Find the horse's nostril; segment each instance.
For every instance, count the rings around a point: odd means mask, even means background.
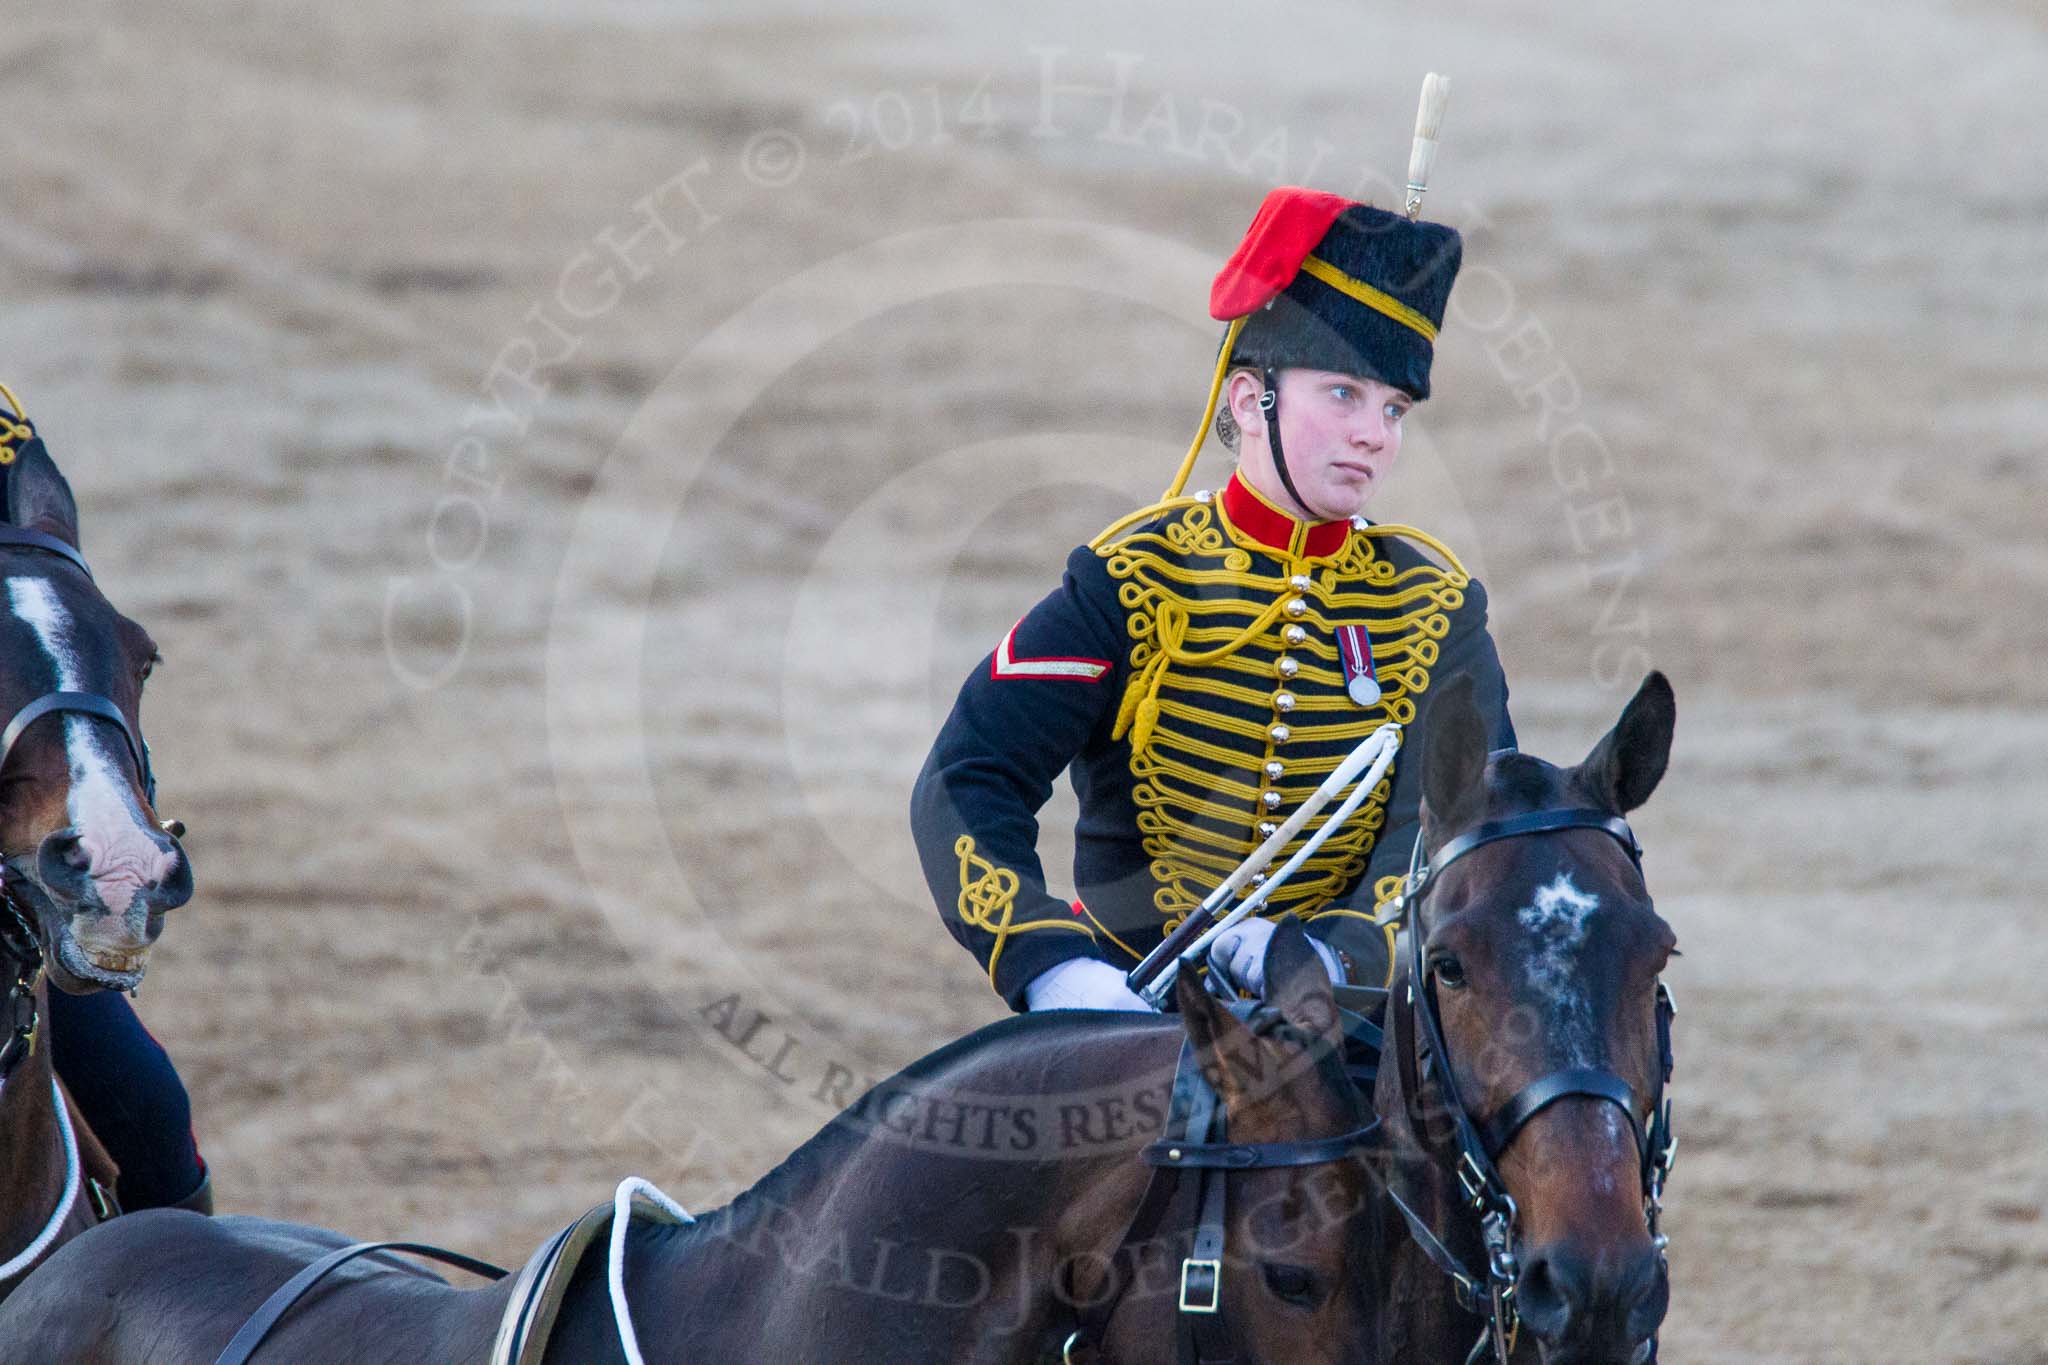
[[[170,839],[165,839],[164,846],[171,859],[168,871],[155,882],[150,891],[150,899],[154,908],[160,911],[174,909],[188,902],[193,892],[194,882],[189,858],[182,847]]]
[[[1570,1324],[1572,1304],[1554,1269],[1554,1257],[1539,1251],[1526,1259],[1517,1283],[1515,1298],[1520,1317],[1538,1336],[1547,1340],[1557,1340],[1564,1335]]]
[[[90,855],[84,847],[82,836],[74,828],[54,832],[43,839],[38,847],[36,869],[39,878],[46,889],[61,899],[77,900],[90,884]]]

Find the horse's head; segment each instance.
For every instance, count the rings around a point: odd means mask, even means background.
[[[192,891],[192,873],[178,841],[158,825],[139,726],[141,691],[158,654],[149,633],[106,601],[78,554],[77,511],[69,486],[37,436],[16,411],[0,411],[0,479],[4,479],[5,523],[0,529],[0,727],[0,856],[4,856],[6,893],[38,922],[54,982],[68,990],[129,989],[139,981],[165,911],[185,903]]]
[[[1676,948],[1673,932],[1654,910],[1624,826],[1597,825],[1643,804],[1665,772],[1675,719],[1674,695],[1662,675],[1653,672],[1585,761],[1565,769],[1514,751],[1489,755],[1482,720],[1461,678],[1434,705],[1423,749],[1423,846],[1431,872],[1413,903],[1423,974],[1410,1024],[1434,1001],[1454,1084],[1390,1066],[1382,1084],[1414,1085],[1439,1107],[1460,1100],[1518,1213],[1519,1274],[1513,1297],[1547,1364],[1635,1361],[1645,1357],[1668,1304],[1668,1279],[1662,1250],[1645,1215],[1645,1147],[1663,1078],[1658,977]],[[1514,817],[1578,811],[1585,823],[1532,829]],[[1442,1114],[1415,1103],[1419,1126],[1442,1131]]]
[[[1362,1153],[1347,1148],[1343,1156],[1307,1164],[1231,1171],[1218,1307],[1229,1340],[1258,1349],[1237,1358],[1291,1362],[1336,1362],[1364,1358],[1373,1306],[1368,1302],[1364,1216],[1372,1189]],[[1233,1145],[1288,1144],[1355,1134],[1371,1122],[1370,1105],[1343,1068],[1343,1031],[1326,971],[1295,920],[1288,917],[1273,935],[1266,960],[1266,1003],[1242,1019],[1183,972],[1177,985],[1181,1017],[1201,1067],[1227,1113],[1227,1140]],[[1111,1352],[1112,1359],[1145,1357]]]

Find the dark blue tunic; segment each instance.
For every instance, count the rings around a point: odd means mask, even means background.
[[[967,679],[914,787],[911,820],[923,867],[947,928],[981,963],[995,989],[1020,1010],[1028,982],[1059,961],[1085,955],[1130,967],[1271,833],[1359,742],[1391,719],[1411,735],[1434,681],[1469,672],[1495,748],[1514,744],[1504,676],[1486,624],[1485,594],[1444,547],[1409,527],[1296,522],[1234,477],[1220,496],[1176,499],[1128,518],[1070,555],[1062,585],[1030,611]],[[1419,767],[1402,755],[1378,791],[1267,904],[1266,914],[1298,913],[1314,933],[1379,971],[1390,932],[1373,918],[1409,859],[1419,804]],[[1049,892],[1037,854],[1037,816],[1061,771],[1070,769],[1079,804],[1072,903]],[[1350,696],[1335,632],[1361,625],[1369,637],[1382,695],[1368,706]]]

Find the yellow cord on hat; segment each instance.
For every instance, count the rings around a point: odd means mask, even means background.
[[[1163,501],[1179,497],[1187,484],[1212,424],[1229,365],[1235,342],[1245,323],[1244,317],[1230,321],[1217,361],[1200,428],[1175,477],[1163,496]]]

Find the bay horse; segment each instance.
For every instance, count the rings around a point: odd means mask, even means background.
[[[6,594],[0,621],[0,817],[0,1297],[5,1297],[37,1262],[110,1210],[81,1172],[80,1141],[57,1094],[43,1027],[50,983],[73,993],[135,987],[167,912],[190,898],[192,872],[175,837],[157,822],[147,748],[140,739],[139,704],[158,650],[146,631],[113,607],[95,583],[79,547],[78,512],[69,486],[11,392],[0,386],[0,584]]]
[[[352,1264],[284,1311],[261,1350],[292,1361],[669,1362],[894,1360],[1129,1365],[1223,1359],[1245,1362],[1504,1361],[1581,1365],[1648,1361],[1669,1296],[1654,1208],[1668,1162],[1668,1015],[1657,979],[1674,942],[1650,906],[1622,815],[1645,799],[1665,769],[1674,714],[1668,683],[1653,674],[1588,759],[1567,770],[1522,755],[1488,755],[1469,689],[1451,682],[1426,721],[1423,835],[1406,898],[1409,952],[1386,1007],[1392,1035],[1371,1119],[1343,1064],[1344,1016],[1299,926],[1283,920],[1267,957],[1268,1003],[1245,1012],[1218,1003],[1183,973],[1176,1017],[1063,1011],[997,1023],[942,1050],[874,1089],[752,1189],[700,1222],[632,1225],[621,1236],[623,1309],[597,1257],[571,1266],[544,1345],[514,1352],[500,1338],[519,1283],[458,1290],[419,1270]],[[286,1224],[149,1211],[93,1231],[61,1252],[0,1313],[0,1356],[69,1365],[250,1359],[226,1348],[283,1285],[344,1245],[340,1235]]]
[[[1655,1359],[1655,1335],[1669,1304],[1668,1272],[1656,1216],[1675,1145],[1663,1091],[1671,1068],[1670,999],[1659,978],[1677,945],[1672,929],[1655,912],[1640,869],[1640,849],[1622,817],[1645,801],[1665,773],[1675,722],[1674,695],[1662,674],[1650,673],[1607,735],[1579,765],[1564,769],[1516,751],[1488,754],[1482,718],[1461,678],[1433,701],[1423,758],[1423,824],[1404,900],[1405,944],[1389,994],[1387,1052],[1375,1092],[1388,1185],[1376,1228],[1371,1293],[1386,1306],[1374,1359],[1389,1361],[1539,1361],[1546,1365],[1635,1365]]]
[[[1364,1358],[1375,1306],[1364,1296],[1368,1175],[1357,1155],[1375,1128],[1364,1096],[1344,1069],[1332,987],[1305,935],[1291,920],[1275,935],[1268,960],[1268,1004],[1234,1011],[1185,974],[1177,1016],[1067,1011],[1005,1019],[950,1045],[876,1087],[746,1193],[700,1221],[630,1225],[623,1237],[622,1295],[642,1360],[711,1362],[896,1360],[1025,1365],[1065,1359],[1165,1365],[1178,1360],[1177,1332],[1207,1341],[1211,1359],[1335,1364]],[[150,1210],[107,1223],[59,1252],[0,1311],[0,1359],[66,1365],[241,1360],[228,1343],[282,1283],[344,1243],[335,1233],[263,1220]],[[256,1349],[255,1359],[299,1362],[627,1362],[602,1256],[569,1272],[544,1348],[493,1355],[517,1281],[459,1290],[421,1272],[353,1262],[297,1302]]]

